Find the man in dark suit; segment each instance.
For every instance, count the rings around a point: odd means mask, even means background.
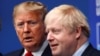
[[[14,18],[13,22],[14,20],[14,26],[19,39],[21,43],[24,48],[16,51],[14,51],[5,55],[6,56],[34,56],[32,55],[37,56],[52,56],[51,53],[50,47],[49,46],[46,40],[45,31],[44,21],[44,17],[47,11],[46,8],[42,3],[38,2],[31,1],[27,1],[22,3],[14,7],[13,18]]]
[[[100,51],[97,50],[93,48],[91,44],[89,43],[88,39],[90,35],[90,29],[88,23],[86,19],[86,16],[78,9],[71,5],[64,4],[62,5],[61,5],[52,9],[52,10],[48,12],[45,18],[45,22],[47,35],[47,40],[49,41],[50,47],[52,51],[53,56],[100,56]]]

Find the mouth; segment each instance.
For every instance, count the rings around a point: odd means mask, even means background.
[[[32,37],[25,37],[24,40],[26,42],[31,42],[32,41]]]
[[[51,49],[54,50],[57,48],[58,44],[50,44]]]

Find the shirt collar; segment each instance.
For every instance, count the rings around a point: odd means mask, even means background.
[[[73,56],[81,56],[82,54],[88,46],[89,44],[88,40],[87,42],[86,42],[75,52]]]
[[[46,40],[45,40],[39,51],[35,52],[33,52],[31,53],[35,56],[41,56],[43,52],[47,46],[48,45],[48,41]],[[21,56],[25,56],[26,51],[27,52],[25,48],[23,55]]]

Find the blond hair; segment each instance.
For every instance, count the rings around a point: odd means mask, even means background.
[[[22,10],[23,11],[24,10],[28,12],[32,12],[39,11],[39,12],[43,17],[44,19],[44,17],[47,12],[47,10],[45,6],[40,2],[30,1],[25,1],[27,2],[23,2],[15,6],[13,12],[13,17],[14,17],[18,14],[16,13],[20,13],[18,12]]]
[[[52,9],[46,16],[45,20],[45,24],[47,24],[50,20],[55,19],[57,19],[58,18],[50,18],[49,20],[48,17],[52,17],[54,13],[58,13],[61,14],[57,16],[60,17],[58,19],[61,19],[59,21],[59,23],[65,27],[65,28],[69,28],[68,27],[73,31],[78,27],[81,27],[82,29],[83,34],[87,37],[89,37],[90,33],[90,31],[89,26],[87,22],[86,17],[80,10],[71,5],[64,4],[62,5],[61,5]],[[54,15],[54,17],[55,17],[55,16]]]

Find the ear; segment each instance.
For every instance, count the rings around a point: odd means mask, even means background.
[[[76,39],[79,39],[81,35],[82,32],[82,28],[81,27],[77,27],[76,32]]]

